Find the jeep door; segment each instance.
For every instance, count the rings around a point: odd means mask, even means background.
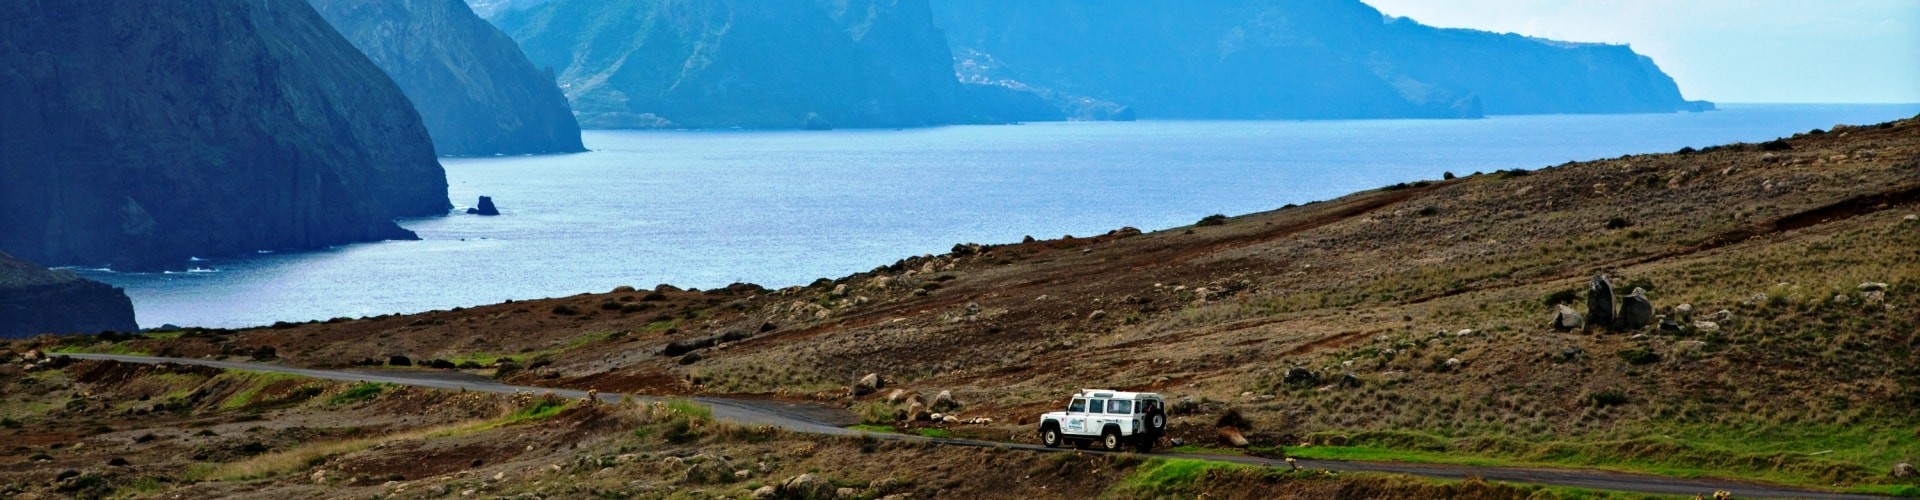
[[[1086,435],[1091,433],[1087,430],[1087,412],[1088,400],[1083,398],[1074,398],[1071,403],[1061,423],[1062,427],[1062,434],[1073,435]]]

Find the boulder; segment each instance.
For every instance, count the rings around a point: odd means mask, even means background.
[[[390,357],[387,363],[389,366],[406,367],[413,365],[411,359],[405,356],[395,355]]]
[[[467,209],[468,214],[484,216],[497,216],[501,215],[490,196],[480,196],[476,207]]]
[[[1583,327],[1584,323],[1584,318],[1572,308],[1563,304],[1558,306],[1552,322],[1552,328],[1557,331],[1566,331],[1577,330]]]
[[[1313,371],[1303,367],[1291,367],[1285,372],[1284,381],[1286,384],[1299,386],[1316,384],[1319,380],[1319,376]]]
[[[724,459],[708,455],[695,456],[696,460],[687,460],[693,463],[683,476],[683,483],[696,485],[707,484],[718,484],[731,482],[736,478],[733,466]]]
[[[1917,472],[1915,467],[1911,464],[1907,463],[1901,463],[1894,466],[1891,475],[1896,478],[1908,479],[1920,477],[1920,472]]]
[[[785,498],[808,500],[820,500],[837,498],[837,487],[823,477],[809,473],[790,478],[782,482],[778,489],[778,497]]]
[[[1615,311],[1613,286],[1607,277],[1603,274],[1598,274],[1591,279],[1589,285],[1587,321],[1589,325],[1600,327],[1608,326],[1614,324]]]
[[[1653,323],[1654,308],[1650,301],[1645,295],[1645,290],[1635,287],[1631,293],[1622,299],[1616,326],[1621,330],[1634,331],[1644,329]]]
[[[912,421],[925,421],[930,419],[930,414],[923,405],[917,402],[913,402],[907,410],[907,420]]]
[[[905,389],[895,389],[889,393],[885,400],[887,404],[898,404],[904,402],[909,394]]]
[[[880,389],[882,383],[878,373],[870,373],[857,380],[853,386],[853,394],[856,396],[862,396],[873,393]]]
[[[962,405],[955,400],[949,390],[943,390],[934,397],[930,407],[936,411],[947,411],[959,408]]]
[[[1866,282],[1860,284],[1858,287],[1859,290],[1864,292],[1881,291],[1885,290],[1890,287],[1887,283],[1875,282]]]
[[[1673,315],[1677,320],[1682,322],[1689,321],[1693,312],[1693,307],[1689,304],[1679,304],[1672,309]]]
[[[1682,325],[1670,318],[1660,318],[1658,326],[1659,331],[1666,333],[1677,333],[1683,331]]]
[[[1696,321],[1693,325],[1695,329],[1701,332],[1713,332],[1717,331],[1721,328],[1717,323],[1710,321]]]
[[[767,485],[768,486],[763,486],[752,493],[752,498],[756,500],[771,500],[777,498],[779,495],[779,491],[775,486]]]
[[[1224,444],[1228,444],[1235,447],[1244,448],[1250,445],[1249,441],[1244,435],[1242,431],[1234,427],[1222,427],[1217,429],[1219,436]]]

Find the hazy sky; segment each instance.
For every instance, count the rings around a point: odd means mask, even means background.
[[[1409,17],[1428,25],[1471,28],[1573,41],[1623,43],[1652,58],[1677,81],[1686,97],[1724,102],[1920,102],[1920,0],[1362,0],[1388,14]]]

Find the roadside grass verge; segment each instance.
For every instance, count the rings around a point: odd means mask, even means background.
[[[1902,457],[1920,453],[1920,444],[1897,430],[1817,425],[1773,426],[1755,424],[1750,426],[1688,426],[1672,428],[1669,432],[1626,439],[1582,441],[1535,441],[1496,436],[1449,439],[1423,433],[1399,431],[1353,433],[1349,446],[1287,447],[1286,454],[1297,458],[1356,461],[1388,461],[1498,467],[1577,467],[1685,478],[1719,477],[1825,489],[1840,487],[1849,491],[1896,494],[1914,485],[1887,484],[1885,471],[1870,465],[1884,461],[1889,467]]]
[[[363,402],[376,398],[386,390],[386,384],[364,382],[354,385],[327,400],[328,405],[336,406]]]
[[[185,473],[186,479],[198,481],[246,481],[272,478],[318,466],[333,458],[361,451],[387,443],[464,436],[503,427],[526,424],[555,417],[574,405],[572,401],[550,396],[537,397],[527,396],[513,410],[498,418],[464,422],[398,432],[379,436],[333,441],[310,443],[287,450],[265,454],[230,463],[203,463],[190,465]]]
[[[1107,498],[1196,498],[1205,493],[1224,490],[1246,492],[1248,488],[1263,489],[1270,493],[1311,494],[1319,486],[1346,493],[1385,498],[1517,498],[1572,499],[1625,498],[1642,499],[1693,498],[1690,496],[1636,494],[1587,489],[1485,481],[1479,478],[1460,480],[1445,480],[1386,473],[1332,473],[1291,470],[1195,459],[1148,459],[1130,471],[1100,496]],[[1294,483],[1299,489],[1290,489],[1287,483]]]

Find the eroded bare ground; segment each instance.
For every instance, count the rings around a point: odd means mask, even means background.
[[[14,350],[61,348],[190,357],[225,356],[318,367],[434,360],[516,383],[667,395],[761,394],[842,404],[881,423],[903,406],[884,402],[894,387],[930,395],[948,389],[963,403],[960,418],[992,417],[990,425],[905,424],[994,439],[1029,440],[1031,417],[1079,387],[1150,389],[1188,400],[1175,424],[1194,442],[1210,441],[1215,415],[1236,407],[1253,422],[1256,443],[1300,454],[1370,451],[1483,456],[1512,461],[1735,476],[1812,485],[1891,488],[1913,483],[1886,474],[1895,463],[1920,460],[1920,341],[1914,333],[1920,307],[1920,122],[1909,120],[1880,126],[1842,127],[1770,143],[1570,164],[1529,172],[1499,172],[1400,186],[1193,227],[987,246],[959,245],[952,254],[912,258],[866,273],[778,291],[742,284],[722,290],[629,290],[438,312],[235,331],[188,330],[113,342],[39,339]],[[1623,294],[1639,286],[1678,329],[1551,332],[1552,303],[1567,302],[1584,312],[1587,279],[1606,272]],[[848,385],[866,373],[880,373],[889,388],[853,398]]]

